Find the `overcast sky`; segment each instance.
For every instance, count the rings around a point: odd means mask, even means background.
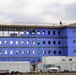
[[[31,22],[46,23],[58,23],[59,21],[66,22],[76,22],[76,0],[0,0],[0,22]]]

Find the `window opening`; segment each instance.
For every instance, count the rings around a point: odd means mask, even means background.
[[[53,44],[56,44],[56,41],[53,41]]]
[[[13,44],[13,41],[10,41],[10,44]]]
[[[22,54],[24,54],[24,50],[22,50]]]
[[[72,61],[71,57],[69,60],[70,61]]]
[[[26,34],[29,34],[28,30],[27,32],[26,30]]]
[[[22,39],[21,44],[24,44],[24,41]]]
[[[33,39],[32,44],[35,44],[35,41]]]
[[[11,49],[10,54],[13,54],[13,50],[12,51]]]
[[[43,44],[45,44],[45,41],[43,41]]]
[[[27,40],[27,44],[29,44],[29,40]]]
[[[50,35],[50,31],[48,31],[48,35]]]
[[[2,54],[2,51],[0,49],[0,54]]]
[[[38,44],[40,44],[40,40],[38,40]]]
[[[73,40],[73,43],[76,43],[76,40]]]
[[[60,35],[60,31],[58,31],[58,35]]]
[[[73,50],[74,53],[76,53],[76,50]]]
[[[4,41],[5,44],[7,44],[7,41]]]
[[[48,44],[50,44],[50,41],[48,41]]]
[[[0,45],[2,43],[0,40]]]
[[[54,54],[56,54],[56,51],[54,51]]]
[[[51,54],[51,51],[49,49],[48,54]]]
[[[53,35],[55,35],[55,31],[53,31]]]
[[[16,52],[17,56],[19,52],[17,49]]]
[[[27,54],[30,54],[30,51],[28,49]]]
[[[33,28],[29,29],[31,30],[31,34],[35,34],[35,29]]]
[[[43,54],[46,54],[46,51],[44,49]]]
[[[59,51],[59,54],[61,54],[61,51]]]
[[[61,41],[58,41],[58,44],[61,44]]]
[[[35,51],[33,49],[32,53],[35,54]]]
[[[7,50],[5,50],[5,54],[7,54]]]
[[[37,31],[37,34],[40,34],[40,31]]]
[[[45,31],[43,31],[42,34],[45,34]]]

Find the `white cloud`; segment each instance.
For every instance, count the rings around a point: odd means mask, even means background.
[[[60,3],[63,4],[71,4],[76,2],[76,0],[56,0]]]
[[[74,10],[76,9],[72,10],[74,11],[69,11],[74,8],[73,5],[74,4],[76,3],[76,0],[0,0],[0,22],[43,22],[45,23],[50,22],[48,23],[55,22],[59,22],[61,20],[65,22],[66,21],[75,21],[76,18],[75,18],[73,14],[76,13]],[[72,17],[72,15],[75,19],[70,18],[69,20],[69,16]],[[67,11],[68,9],[70,14],[68,16],[68,11]],[[71,7],[72,4],[72,9]]]
[[[0,16],[0,23],[4,23],[9,22],[7,23],[12,22],[11,19],[8,18],[8,20],[6,17]]]

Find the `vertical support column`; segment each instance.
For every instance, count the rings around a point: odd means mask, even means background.
[[[38,41],[37,32],[35,28],[35,31],[36,39],[38,51],[38,62],[40,62],[40,51]]]

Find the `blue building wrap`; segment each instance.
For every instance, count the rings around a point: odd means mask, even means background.
[[[76,27],[72,27],[72,25],[64,26],[49,26],[51,27],[47,26],[36,26],[38,27],[34,26],[33,27],[31,26],[20,26],[16,25],[12,26],[12,27],[8,25],[6,26],[1,25],[0,28],[0,61],[30,61],[30,63],[37,62],[43,61],[42,60],[42,56],[76,56]]]

